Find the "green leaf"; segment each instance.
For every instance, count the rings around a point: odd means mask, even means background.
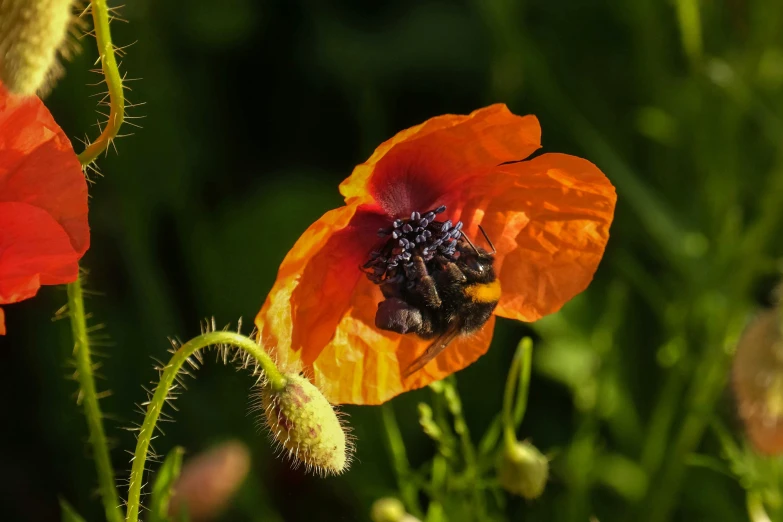
[[[162,465],[157,474],[153,487],[150,506],[150,511],[149,522],[166,522],[169,520],[168,511],[172,493],[172,487],[180,475],[184,451],[184,448],[177,446],[167,455]]]
[[[62,522],[85,522],[85,519],[79,515],[69,503],[63,498],[59,498],[59,502],[61,509],[62,514],[61,518]]]

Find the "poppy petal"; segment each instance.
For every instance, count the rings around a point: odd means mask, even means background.
[[[68,236],[60,224],[56,221],[44,210],[26,203],[6,202],[0,204],[0,250],[3,254],[0,258],[0,303],[6,304],[16,302],[34,296],[41,285],[62,284],[74,281],[78,275],[78,261],[80,254],[75,251]]]
[[[475,111],[467,116],[446,115],[433,118],[421,125],[402,131],[379,147],[367,162],[356,167],[352,175],[341,184],[340,190],[348,202],[358,198],[364,200],[369,196],[391,217],[401,217],[413,211],[424,211],[455,181],[480,169],[491,167],[504,162],[522,160],[540,147],[541,129],[534,115],[522,117],[513,114],[501,103]]]
[[[41,100],[36,97],[19,97],[9,95],[0,83],[0,202],[23,202],[43,209],[57,221],[68,235],[75,251],[82,255],[89,246],[89,229],[87,221],[87,184],[77,157],[68,139],[55,122]]]
[[[616,201],[615,189],[602,172],[587,160],[564,154],[545,154],[530,160],[500,166],[483,175],[475,176],[456,186],[441,200],[455,209],[455,218],[463,220],[467,234],[482,246],[486,246],[477,227],[480,223],[497,249],[495,266],[501,285],[502,296],[495,313],[500,316],[523,321],[534,321],[561,308],[563,304],[587,287],[602,257],[608,238]]]
[[[473,363],[488,350],[493,333],[494,317],[477,333],[455,339],[444,351],[422,369],[407,378],[400,377],[406,369],[433,341],[423,340],[412,334],[403,335],[381,330],[375,327],[374,321],[378,303],[382,298],[378,287],[363,277],[356,286],[349,306],[336,329],[334,337],[325,347],[313,364],[305,368],[312,376],[315,383],[330,402],[337,404],[355,404],[378,405],[406,391],[420,388],[462,369]]]
[[[377,237],[377,229],[388,224],[386,217],[373,207],[352,205],[327,212],[302,235],[281,264],[276,282],[256,320],[262,340],[271,344],[283,366],[291,366],[300,358],[305,366],[312,363],[332,337],[350,301],[354,287],[362,275],[359,267],[366,259]]]

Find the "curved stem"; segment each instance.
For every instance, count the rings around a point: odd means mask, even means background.
[[[230,345],[243,350],[255,359],[266,375],[269,385],[275,390],[282,390],[286,384],[286,379],[278,369],[270,357],[261,346],[251,339],[240,334],[220,331],[203,334],[182,345],[174,354],[169,362],[163,370],[152,398],[149,402],[144,420],[139,432],[129,482],[127,521],[137,522],[138,518],[143,475],[149,447],[158,418],[167,399],[172,385],[182,366],[191,355],[203,348],[214,345]]]
[[[77,376],[80,387],[80,398],[83,405],[89,432],[89,441],[93,450],[100,492],[107,520],[111,522],[121,522],[123,518],[120,508],[119,496],[115,486],[114,473],[111,463],[107,441],[102,422],[102,414],[97,395],[88,339],[81,283],[79,279],[67,285],[68,305],[72,334],[74,341],[74,355],[76,360]]]
[[[88,145],[78,157],[82,165],[90,164],[108,147],[112,140],[116,137],[125,117],[125,104],[122,80],[115,58],[114,47],[111,40],[109,10],[105,0],[90,0],[94,26],[94,30],[103,71],[109,95],[110,111],[109,119],[101,134],[95,141]]]
[[[532,340],[527,337],[520,342],[513,358],[507,378],[504,395],[503,409],[504,440],[507,448],[513,446],[517,441],[515,433],[517,427],[523,420],[527,405],[529,385],[532,365]],[[512,413],[512,404],[514,404],[514,391],[517,387],[517,401]]]

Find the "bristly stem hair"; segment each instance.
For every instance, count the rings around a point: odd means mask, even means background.
[[[111,462],[108,444],[103,424],[103,418],[96,389],[93,364],[89,344],[81,281],[78,279],[67,286],[69,314],[74,344],[74,352],[77,370],[76,375],[80,386],[79,397],[83,404],[88,426],[89,438],[95,462],[102,502],[108,522],[122,522],[124,519],[119,498],[114,479],[114,472]],[[107,124],[99,138],[85,149],[78,157],[83,169],[93,162],[117,134],[124,119],[124,98],[122,82],[116,62],[110,31],[109,9],[105,0],[90,0],[96,38],[103,71],[110,95],[110,116]]]
[[[76,373],[80,387],[80,398],[83,405],[89,431],[89,441],[92,447],[98,478],[99,487],[106,516],[108,522],[123,522],[118,493],[115,485],[114,474],[110,458],[107,440],[102,422],[103,417],[99,404],[96,388],[87,330],[81,281],[78,279],[67,286],[69,315],[74,343],[74,354],[76,361]]]
[[[202,334],[179,347],[167,365],[161,369],[160,380],[152,396],[148,401],[144,420],[139,430],[130,477],[127,504],[127,522],[138,522],[143,475],[150,445],[158,420],[178,375],[186,361],[200,350],[207,347],[216,346],[223,348],[230,346],[243,350],[250,357],[249,361],[255,361],[263,372],[268,386],[275,390],[282,390],[286,385],[286,379],[277,368],[271,358],[256,341],[237,333],[221,331]]]
[[[103,72],[108,90],[110,106],[110,112],[109,119],[101,134],[95,141],[88,145],[82,153],[78,155],[79,160],[83,166],[90,164],[103,152],[107,149],[112,140],[116,137],[125,118],[125,103],[122,80],[116,60],[114,47],[111,39],[109,9],[105,0],[90,0],[95,34]]]

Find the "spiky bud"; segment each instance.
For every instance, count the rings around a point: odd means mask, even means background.
[[[265,422],[272,436],[288,453],[295,462],[304,464],[308,470],[313,470],[322,475],[339,474],[346,470],[350,461],[351,446],[345,430],[332,406],[315,386],[305,377],[295,374],[285,374],[286,384],[282,389],[276,390],[270,385],[264,386],[261,393],[261,405],[265,414]]]
[[[506,447],[498,463],[498,480],[501,486],[508,492],[529,499],[535,499],[542,495],[548,479],[549,467],[548,459],[534,446],[525,441],[515,443]]]
[[[72,16],[71,8],[73,0],[0,0],[0,79],[10,92],[22,95],[34,95],[51,77],[52,71],[59,67],[56,60],[58,51],[62,48]]]

